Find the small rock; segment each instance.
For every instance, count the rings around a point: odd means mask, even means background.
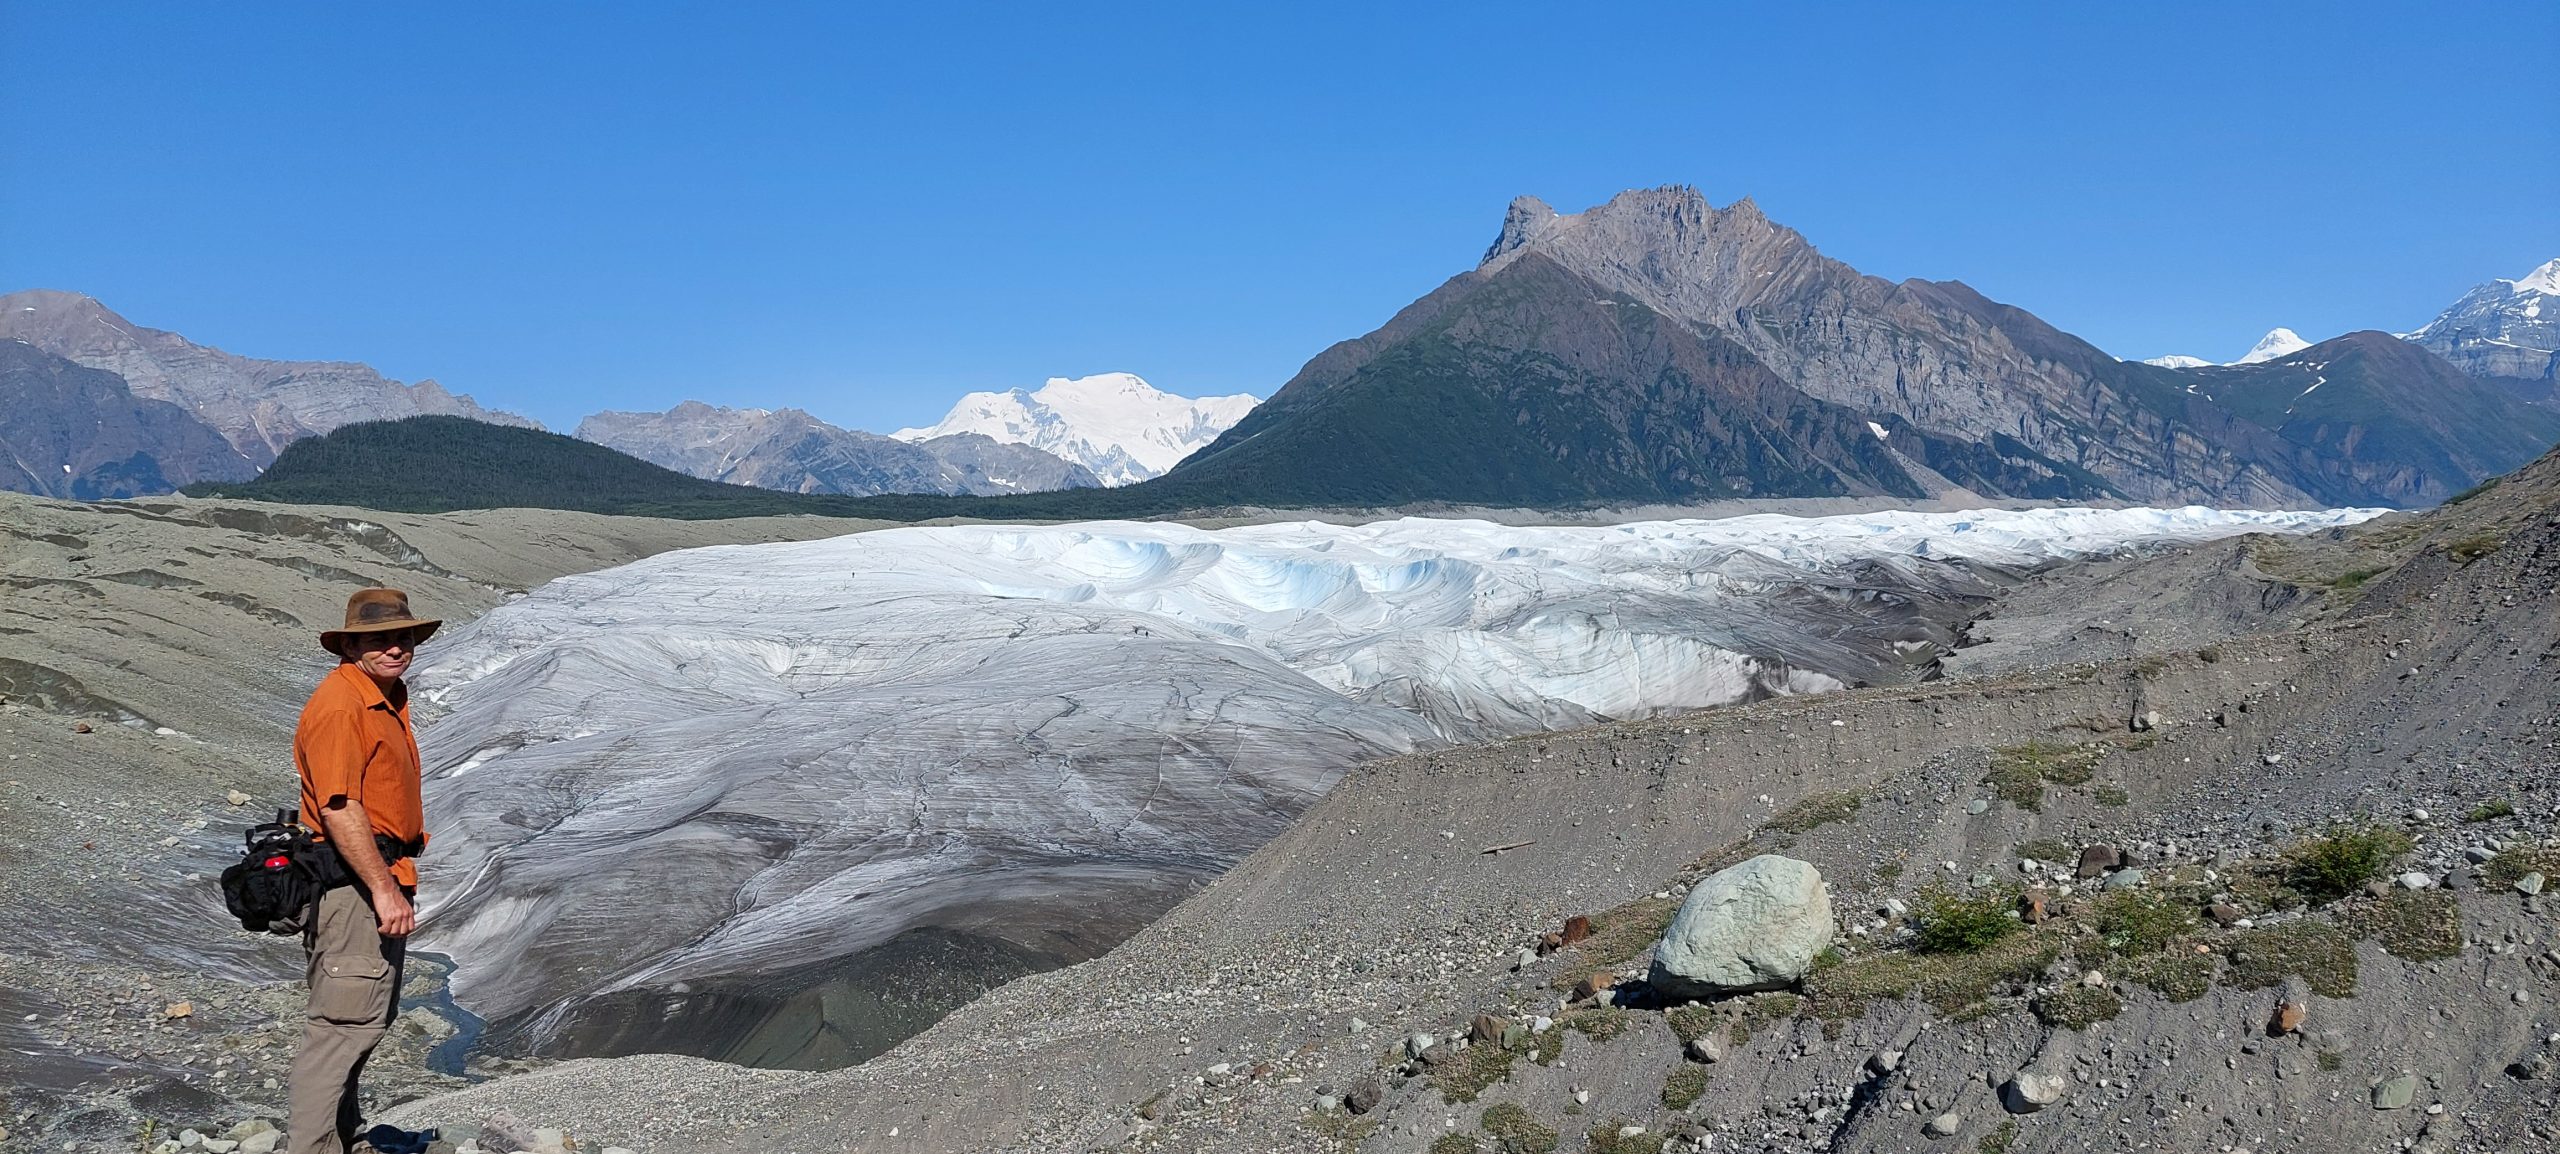
[[[1572,1097],[1577,1105],[1588,1105],[1591,1095],[1589,1089],[1578,1089],[1573,1090]]]
[[[1966,808],[1968,813],[1972,815],[1981,815],[1987,813],[1990,807],[1990,803],[1987,799],[1977,798],[1969,802]]]
[[[174,1137],[180,1149],[193,1149],[198,1147],[204,1142],[204,1135],[190,1127],[182,1130]]]
[[[2279,1036],[2296,1032],[2307,1018],[2307,1006],[2304,1002],[2288,1000],[2280,1004],[2271,1017],[2267,1029],[2270,1036]]]
[[[2139,867],[2133,867],[2119,870],[2109,875],[2103,885],[2104,889],[2111,891],[2135,888],[2143,885],[2147,878],[2147,871]]]
[[[2107,984],[2107,979],[2102,972],[2094,969],[2081,974],[2080,983],[2084,988],[2104,988]]]
[[[1552,1028],[1554,1024],[1552,1017],[1541,1015],[1533,1018],[1530,1024],[1530,1029],[1533,1034],[1541,1034]]]
[[[164,1019],[179,1019],[191,1017],[193,1010],[191,1002],[181,1001],[166,1005],[164,1009]]]
[[[2120,849],[2107,845],[2091,845],[2082,850],[2075,872],[2077,877],[2083,879],[2093,878],[2121,866],[2124,858]]]
[[[2543,888],[2546,880],[2541,872],[2527,872],[2513,884],[2513,888],[2519,893],[2530,896],[2539,894]]]
[[[272,1129],[253,1134],[241,1139],[237,1154],[272,1154],[281,1145],[284,1135],[282,1131]]]
[[[1924,1132],[1931,1137],[1941,1138],[1952,1137],[1961,1131],[1962,1119],[1957,1113],[1950,1111],[1935,1116],[1924,1125]]]
[[[1707,1064],[1719,1062],[1723,1056],[1723,1049],[1716,1036],[1710,1034],[1699,1036],[1691,1041],[1686,1048],[1685,1053],[1690,1060]]]
[[[81,722],[75,722],[72,727],[72,731],[77,734],[89,734],[94,732],[93,727],[87,722],[83,721]]]
[[[241,807],[247,805],[252,799],[251,794],[235,789],[229,791],[226,796],[226,800],[231,807]]]
[[[2464,856],[2467,861],[2473,864],[2480,864],[2488,862],[2494,856],[2493,852],[2484,847],[2472,847],[2464,850]]]
[[[2231,927],[2245,918],[2245,914],[2238,908],[2226,903],[2214,903],[2206,907],[2206,914],[2216,925],[2227,928]]]
[[[199,1147],[209,1154],[232,1154],[241,1145],[240,1141],[224,1138],[204,1138]]]
[[[1469,1034],[1470,1040],[1481,1043],[1499,1043],[1513,1025],[1508,1018],[1490,1014],[1478,1014],[1471,1023]]]
[[[1618,1128],[1617,1135],[1621,1139],[1638,1137],[1646,1133],[1646,1127],[1638,1124],[1627,1124]]]
[[[2379,898],[2386,897],[2390,894],[2390,883],[2380,879],[2366,881],[2360,888],[2367,897]]]
[[[2417,1086],[2417,1079],[2414,1075],[2405,1074],[2376,1084],[2371,1091],[2371,1105],[2378,1110],[2395,1110],[2405,1108],[2412,1104]]]
[[[1382,1100],[1384,1091],[1382,1084],[1376,1076],[1368,1076],[1353,1085],[1343,1099],[1344,1106],[1354,1115],[1365,1114],[1376,1108]]]
[[[1886,1049],[1873,1054],[1867,1064],[1872,1071],[1879,1074],[1891,1074],[1898,1069],[1904,1057],[1904,1051],[1895,1049]]]
[[[1348,1026],[1348,1034],[1358,1034],[1364,1032],[1370,1027],[1366,1020],[1354,1015],[1350,1020]]]
[[[1539,956],[1535,951],[1528,949],[1523,949],[1518,952],[1512,967],[1515,972],[1528,968],[1536,962]]]
[[[2394,879],[2397,885],[2406,890],[2422,890],[2430,888],[2435,884],[2434,879],[2426,873],[2415,871],[2401,873]]]
[[[1879,912],[1882,916],[1890,918],[1899,918],[1907,915],[1909,911],[1908,905],[1897,898],[1887,897],[1879,907]]]
[[[518,1152],[535,1150],[539,1143],[534,1129],[509,1111],[502,1108],[485,1119],[481,1126],[480,1145],[494,1154],[514,1154]]]
[[[2068,1091],[2068,1079],[2059,1074],[2042,1074],[2022,1071],[2002,1085],[2000,1095],[2004,1108],[2015,1114],[2034,1113],[2061,1101]]]
[[[2423,808],[2415,808],[2409,811],[2409,817],[2411,821],[2423,822],[2430,819],[2430,812]]]
[[[1438,1039],[1430,1033],[1415,1033],[1406,1039],[1406,1049],[1410,1057],[1420,1057],[1437,1044]]]
[[[2541,1080],[2550,1077],[2554,1068],[2553,1059],[2545,1054],[2535,1053],[2508,1065],[2504,1070],[2508,1076],[2521,1080]]]

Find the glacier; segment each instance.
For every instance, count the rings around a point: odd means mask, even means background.
[[[1208,529],[1168,523],[908,527],[815,541],[690,549],[553,582],[437,639],[416,673],[431,826],[420,945],[457,958],[455,997],[537,1047],[578,1030],[582,1003],[644,991],[672,1016],[689,990],[750,988],[940,931],[1052,966],[1099,954],[1281,829],[1358,761],[1462,741],[1922,675],[1969,609],[2013,572],[2055,561],[2248,532],[2304,532],[2352,523],[2381,511],[2236,512],[2189,508],[1774,516],[1545,528],[1417,517],[1351,526],[1309,522]],[[895,1037],[868,1039],[837,1061],[867,1057]]]

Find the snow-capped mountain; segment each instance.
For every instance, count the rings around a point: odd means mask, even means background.
[[[2279,327],[2271,330],[2232,364],[2255,364],[2281,358],[2310,347],[2311,343],[2288,328]]]
[[[2142,363],[2173,369],[2186,369],[2234,365],[2256,364],[2285,357],[2312,345],[2289,328],[2279,327],[2270,331],[2238,359],[2226,362],[2215,362],[2187,355],[2170,355],[2144,359]]]
[[[989,495],[1094,487],[1098,482],[1087,470],[1025,445],[999,443],[983,436],[953,435],[913,443],[835,426],[797,409],[731,409],[688,400],[662,413],[601,411],[580,422],[576,437],[704,479],[799,493]]]
[[[898,430],[890,436],[910,442],[973,432],[1000,442],[1028,445],[1087,468],[1107,486],[1125,485],[1159,476],[1242,419],[1259,401],[1248,394],[1190,399],[1160,391],[1132,373],[1106,373],[1077,378],[1050,378],[1040,389],[967,393],[936,426]]]
[[[2515,280],[2496,279],[2471,290],[2426,326],[2402,336],[2433,351],[2473,376],[2508,383],[2543,398],[2560,397],[2560,259],[2554,259]]]

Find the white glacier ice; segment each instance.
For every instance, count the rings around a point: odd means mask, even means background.
[[[686,550],[554,582],[440,638],[419,671],[433,833],[422,944],[457,957],[456,996],[492,1019],[566,1005],[589,995],[776,972],[860,953],[918,926],[985,935],[1064,961],[1102,950],[1280,829],[1356,761],[1456,740],[1899,678],[1950,641],[1951,608],[1985,588],[1974,566],[2019,567],[2153,543],[2346,525],[2379,511],[2229,512],[2192,508],[1744,517],[1553,529],[1416,518],[1354,526],[1296,523],[1209,530],[1162,523],[897,528],[818,541]]]

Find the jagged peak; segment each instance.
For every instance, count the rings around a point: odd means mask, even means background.
[[[1549,229],[1561,217],[1552,207],[1535,195],[1521,195],[1513,199],[1508,206],[1501,230],[1480,261],[1480,265],[1492,263],[1502,257],[1525,246]]]

